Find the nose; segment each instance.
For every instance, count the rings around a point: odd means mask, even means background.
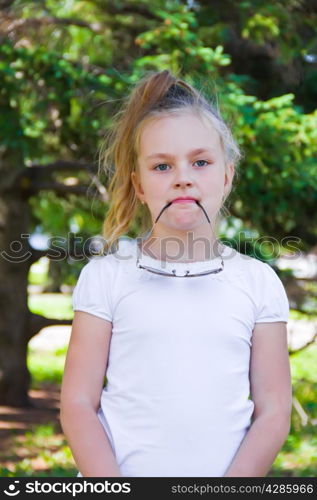
[[[192,181],[191,176],[189,171],[190,170],[185,167],[183,168],[179,168],[176,172],[174,182],[174,187],[183,187],[192,186]]]

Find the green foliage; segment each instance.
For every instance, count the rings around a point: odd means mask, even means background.
[[[0,125],[3,132],[1,141],[2,147],[11,148],[19,147],[23,149],[25,162],[48,159],[53,155],[60,154],[60,148],[70,148],[71,144],[78,144],[80,136],[85,134],[86,146],[95,141],[96,131],[100,129],[101,123],[98,117],[91,117],[92,95],[95,100],[100,95],[105,95],[109,91],[110,77],[94,75],[75,62],[62,57],[60,53],[53,51],[48,51],[45,46],[23,47],[16,47],[7,39],[0,47],[0,57],[1,61],[0,72],[1,94],[0,106],[4,111]]]
[[[313,344],[305,349],[305,355],[301,352],[297,353],[292,356],[292,379],[293,383],[297,384],[301,384],[302,380],[308,380],[313,383],[317,384],[316,360],[317,358],[317,345]],[[315,405],[316,411],[316,419],[317,417],[317,404]]]
[[[262,44],[269,40],[277,38],[280,34],[280,30],[275,17],[270,16],[266,16],[258,12],[246,20],[245,26],[242,31],[242,38],[251,38],[258,43]]]
[[[163,70],[168,66],[173,71],[178,72],[181,68],[183,73],[195,72],[197,70],[211,74],[220,66],[226,66],[230,64],[230,56],[223,54],[223,47],[219,45],[215,48],[204,46],[203,43],[197,35],[198,23],[195,14],[189,10],[187,6],[174,3],[169,8],[159,9],[154,9],[154,14],[163,21],[156,27],[143,33],[136,38],[135,42],[143,49],[151,50],[152,54],[139,58],[135,63],[135,68],[144,70],[154,68],[158,70]]]
[[[72,319],[73,315],[71,300],[71,294],[47,293],[42,294],[30,294],[28,301],[28,307],[33,313],[42,315],[46,317],[57,319]]]
[[[267,99],[261,99],[245,90],[251,87],[256,90],[254,75],[233,71],[236,62],[228,51],[234,32],[240,43],[253,44],[266,50],[269,43],[276,45],[276,64],[284,64],[315,49],[312,36],[314,14],[307,15],[297,2],[282,1],[269,4],[263,0],[238,2],[196,2],[192,5],[173,1],[164,2],[157,0],[150,5],[146,2],[76,2],[72,0],[62,6],[50,1],[41,9],[36,2],[16,3],[12,12],[24,20],[38,18],[38,30],[26,25],[24,39],[17,31],[15,42],[9,37],[2,42],[0,50],[0,125],[2,129],[2,150],[20,148],[26,165],[32,162],[44,163],[59,158],[95,161],[100,143],[117,105],[144,72],[168,68],[202,89],[209,99],[218,101],[223,114],[233,128],[245,156],[241,164],[239,181],[230,201],[231,214],[262,234],[281,236],[287,232],[298,232],[306,226],[316,204],[316,167],[315,154],[317,112],[304,113],[293,92],[281,93],[272,88],[273,95]],[[99,232],[107,209],[98,199],[93,199],[93,215],[89,193],[81,199],[74,195],[65,199],[44,191],[30,199],[33,229],[55,236],[67,237],[73,230],[84,239]],[[299,22],[294,13],[300,14],[300,19],[310,32],[305,48],[300,42]],[[55,24],[41,24],[40,19],[48,15],[75,21]],[[85,172],[71,174],[80,183],[90,183],[91,179]],[[60,174],[55,177],[58,182],[68,182],[70,178]],[[307,233],[316,235],[316,225],[310,225]],[[230,20],[223,14],[231,11]]]
[[[317,130],[317,111],[307,115],[303,114],[300,109],[293,104],[294,95],[285,95],[265,101],[259,101],[253,96],[245,96],[233,83],[224,98],[235,125],[235,131],[245,155],[245,160],[241,166],[238,188],[231,201],[236,215],[243,220],[252,220],[252,225],[258,229],[261,233],[279,236],[291,231],[298,225],[300,218],[299,214],[309,213],[316,206],[317,196],[317,189],[316,163],[314,153],[316,148]],[[312,231],[317,229],[312,225]],[[246,201],[241,203],[241,199]]]
[[[32,389],[38,389],[46,385],[55,384],[61,384],[63,375],[65,360],[65,351],[61,350],[58,350],[54,352],[50,351],[40,351],[29,348],[27,362],[29,371],[30,371],[32,379],[32,383],[31,385]]]
[[[120,101],[146,71],[167,68],[201,88],[207,97],[219,104],[222,113],[232,127],[245,156],[238,171],[237,186],[230,199],[231,222],[238,222],[240,231],[246,230],[246,253],[270,261],[270,247],[249,244],[249,237],[265,235],[277,238],[289,233],[299,237],[302,245],[307,247],[316,241],[316,204],[317,74],[315,66],[304,61],[316,53],[316,12],[309,1],[281,0],[271,3],[264,0],[234,2],[230,0],[199,1],[184,3],[175,0],[135,1],[111,1],[23,2],[18,0],[11,5],[9,13],[24,24],[3,37],[0,47],[0,165],[4,165],[12,153],[18,151],[24,163],[12,166],[18,170],[35,163],[44,164],[59,159],[97,163],[97,151]],[[32,213],[31,228],[52,237],[69,238],[70,233],[81,236],[83,241],[99,232],[107,207],[99,199],[72,195],[63,198],[51,192],[42,191],[29,199]],[[273,475],[307,476],[313,473],[316,444],[313,423],[303,426],[298,414],[293,413],[291,433],[273,468]],[[312,347],[292,357],[292,373],[295,395],[310,419],[316,419],[316,349]],[[52,353],[28,352],[28,363],[35,388],[44,383],[60,383],[65,359],[65,348]],[[29,307],[34,312],[57,318],[73,317],[69,297],[63,296],[60,303],[49,295],[29,298]],[[42,461],[48,463],[48,469],[35,475],[74,475],[66,443],[59,442],[60,455],[49,455],[42,450]],[[90,174],[75,171],[70,174],[55,173],[54,181],[64,183],[91,184]],[[13,476],[34,475],[32,461],[25,458],[13,469],[0,469],[1,475]],[[83,262],[64,262],[63,282],[74,283]],[[32,430],[37,446],[43,448],[43,441],[54,437],[52,430],[40,428]],[[229,224],[221,237],[233,241]],[[57,17],[56,22],[44,22],[46,16]],[[32,435],[27,435],[27,446],[32,447]],[[30,281],[40,283],[34,275],[30,274]],[[130,230],[137,235],[137,226]]]

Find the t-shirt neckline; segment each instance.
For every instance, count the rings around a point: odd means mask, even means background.
[[[188,270],[192,273],[195,273],[210,270],[215,270],[221,268],[223,262],[223,258],[227,252],[227,246],[221,243],[221,256],[215,257],[214,258],[201,261],[186,262],[170,261],[157,259],[150,256],[142,252],[136,238],[135,242],[135,246],[137,254],[137,257],[142,264],[160,270],[172,272],[173,269],[180,271],[184,271]]]

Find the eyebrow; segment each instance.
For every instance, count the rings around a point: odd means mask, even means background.
[[[207,152],[212,153],[214,152],[214,150],[206,148],[198,148],[189,152],[187,156],[189,157],[195,155]],[[145,158],[146,160],[156,158],[174,158],[174,155],[171,155],[167,153],[155,153],[150,155]]]

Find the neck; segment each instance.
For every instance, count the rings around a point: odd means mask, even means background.
[[[140,243],[140,247],[143,253],[161,261],[182,262],[190,262],[210,260],[219,256],[222,250],[221,245],[215,235],[214,231],[208,223],[191,230],[179,230],[161,225],[157,222],[151,235]]]

